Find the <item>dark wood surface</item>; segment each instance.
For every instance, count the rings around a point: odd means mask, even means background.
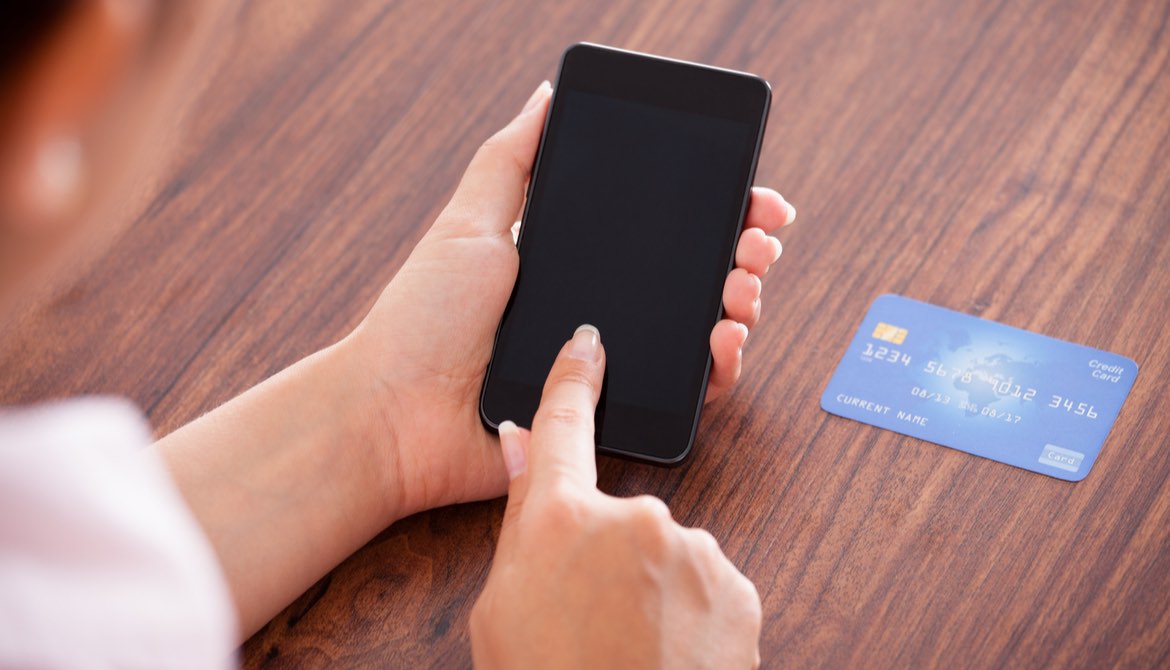
[[[560,50],[583,39],[758,72],[772,81],[776,96],[757,181],[777,187],[800,209],[800,222],[782,234],[786,255],[766,279],[765,317],[748,344],[746,377],[732,395],[707,409],[695,458],[684,468],[665,470],[602,459],[599,485],[613,494],[659,494],[682,522],[709,528],[762,594],[766,667],[1166,667],[1170,660],[1170,422],[1165,381],[1170,371],[1170,4],[1160,0],[820,1],[670,3],[655,1],[346,2],[241,2],[223,21],[152,182],[134,200],[133,215],[115,222],[0,333],[0,400],[7,404],[91,392],[126,394],[144,406],[160,433],[167,432],[340,336],[355,325],[444,203],[476,145],[507,120],[541,79],[553,77]],[[1133,357],[1142,371],[1091,475],[1081,483],[1062,482],[825,414],[818,398],[870,301],[889,291]],[[500,501],[437,510],[400,521],[325,578],[246,644],[245,666],[469,666],[467,616],[488,570],[503,505]]]

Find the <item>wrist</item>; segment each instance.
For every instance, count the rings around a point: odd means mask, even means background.
[[[368,355],[352,335],[318,353],[323,359],[319,369],[329,377],[320,387],[330,389],[330,400],[338,431],[337,443],[356,454],[355,464],[363,480],[354,484],[362,488],[369,499],[367,503],[377,510],[382,529],[411,513],[412,508],[406,497],[399,446],[400,418],[398,395],[392,385],[372,372]]]
[[[403,342],[388,334],[376,331],[364,323],[335,347],[348,362],[339,367],[353,369],[360,392],[362,442],[370,447],[373,461],[383,474],[381,488],[388,508],[388,523],[417,512],[446,505],[498,497],[506,491],[508,480],[496,440],[481,424],[476,403],[482,372],[440,373],[405,360],[406,352],[418,349],[417,343]]]

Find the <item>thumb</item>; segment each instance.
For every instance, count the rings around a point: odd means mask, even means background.
[[[450,202],[436,223],[436,228],[445,229],[458,234],[473,234],[477,235],[506,234],[518,217],[537,150],[552,90],[550,83],[544,80],[536,89],[520,113],[506,126],[483,143],[474,156]]]
[[[529,450],[530,432],[519,427],[513,421],[502,421],[498,428],[500,444],[506,469],[510,480],[508,494],[507,506],[505,511],[501,533],[501,541],[510,533],[520,515],[527,494],[527,478],[525,474],[527,467],[527,455]]]

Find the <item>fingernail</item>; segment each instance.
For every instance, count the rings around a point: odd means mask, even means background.
[[[783,248],[781,243],[777,238],[769,236],[767,239],[772,250],[772,255],[773,257],[771,263],[775,263],[781,257]]]
[[[600,360],[600,334],[597,328],[588,324],[583,324],[577,328],[570,342],[566,355],[576,359],[595,362]]]
[[[526,456],[520,442],[519,428],[513,421],[502,421],[498,428],[503,459],[510,480],[514,479],[526,470]]]
[[[741,338],[740,346],[742,347],[748,337],[749,331],[748,327],[742,323],[736,323],[737,330],[740,332]]]
[[[789,202],[785,201],[787,208],[787,214],[786,221],[785,225],[789,225],[795,222],[797,216],[797,212],[795,207]]]
[[[547,88],[551,87],[550,83],[546,80],[541,82],[525,104],[521,112],[521,114],[528,112],[535,107],[544,96]]]

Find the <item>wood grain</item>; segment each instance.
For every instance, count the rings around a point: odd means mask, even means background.
[[[477,144],[509,118],[570,42],[584,39],[754,71],[772,80],[777,95],[757,180],[778,188],[800,209],[800,222],[782,235],[788,251],[766,280],[765,317],[748,344],[748,373],[733,394],[707,410],[693,461],[669,471],[603,459],[599,485],[613,494],[659,494],[682,522],[709,528],[763,596],[766,667],[1167,667],[1170,663],[1170,424],[1165,381],[1170,371],[1170,4],[1155,0],[665,2],[661,0],[550,3],[531,0],[420,2],[239,2],[225,22],[156,187],[107,243],[82,252],[47,296],[0,329],[0,402],[21,403],[80,393],[121,393],[142,404],[161,433],[173,429],[347,332],[360,318],[445,201]],[[1047,478],[827,415],[817,399],[869,302],[885,291],[898,293],[1133,357],[1142,371],[1091,476],[1076,485]],[[467,615],[487,573],[502,509],[498,501],[425,512],[392,526],[287,609],[243,647],[245,667],[469,666]]]

